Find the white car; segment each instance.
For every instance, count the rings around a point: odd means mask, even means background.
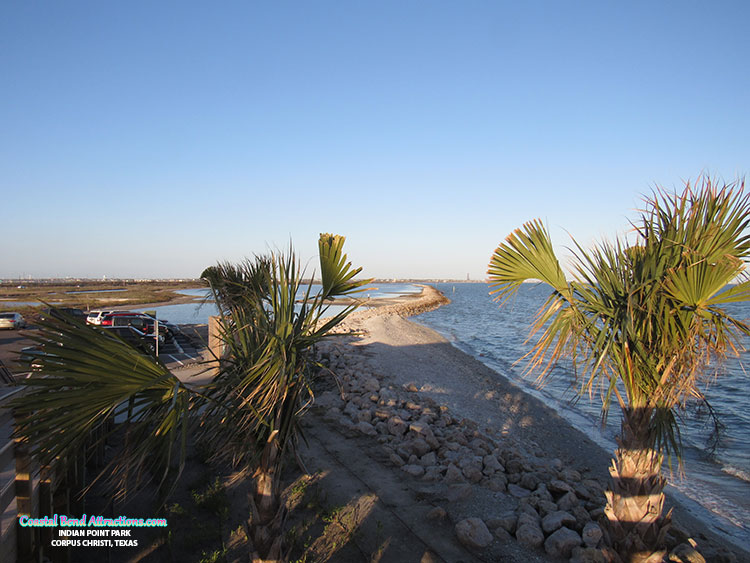
[[[18,329],[25,328],[27,324],[24,318],[20,313],[14,312],[4,312],[0,314],[0,329]]]
[[[88,313],[86,320],[87,324],[97,325],[101,325],[102,318],[106,315],[116,312],[112,310],[93,310]]]

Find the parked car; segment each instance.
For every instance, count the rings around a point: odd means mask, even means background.
[[[101,321],[104,316],[111,314],[115,312],[114,310],[93,310],[88,312],[86,319],[87,324],[100,325]]]
[[[52,317],[65,320],[65,317],[71,317],[76,320],[84,322],[86,321],[86,314],[82,309],[69,307],[56,307],[52,308],[44,308],[41,315],[42,321],[49,317]]]
[[[156,349],[155,338],[143,332],[132,326],[128,325],[126,326],[103,326],[99,329],[110,335],[116,336],[123,340],[135,348],[153,355]]]
[[[155,334],[155,326],[156,320],[149,316],[137,313],[127,312],[118,312],[103,316],[99,326],[104,327],[131,326],[146,334],[151,335]],[[162,343],[170,330],[167,327],[159,322],[159,339]]]
[[[0,329],[18,329],[25,328],[27,325],[26,321],[23,316],[19,313],[15,312],[4,312],[0,314]]]

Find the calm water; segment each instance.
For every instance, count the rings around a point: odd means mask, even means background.
[[[157,318],[176,324],[206,324],[210,316],[218,315],[218,310],[212,302],[202,302],[209,294],[209,290],[205,288],[178,290],[176,293],[196,297],[196,302],[162,306],[148,309],[138,309],[137,312],[156,310]],[[422,288],[409,284],[387,283],[389,284],[377,284],[368,290],[355,295],[356,297],[378,299],[420,292]],[[342,311],[345,307],[336,305],[329,305],[325,312],[325,316],[332,316]],[[319,291],[322,286],[315,284],[312,288],[312,294]],[[298,299],[304,295],[305,286],[298,294]]]
[[[513,299],[501,309],[490,299],[488,284],[435,284],[453,303],[416,317],[417,321],[438,331],[459,348],[475,357],[528,392],[538,397],[608,450],[615,450],[614,437],[619,429],[619,414],[614,404],[606,427],[602,428],[600,414],[601,402],[596,395],[591,401],[588,395],[573,403],[577,395],[573,373],[563,367],[556,368],[545,388],[537,389],[533,377],[523,378],[524,364],[516,361],[531,348],[524,342],[535,313],[549,294],[549,290],[542,285],[524,284]],[[731,359],[725,367],[726,374],[710,385],[706,395],[725,426],[716,450],[709,454],[706,444],[712,428],[705,417],[691,408],[682,414],[686,472],[686,478],[673,477],[670,482],[679,491],[700,505],[694,512],[746,546],[750,543],[750,410],[747,405],[750,394],[750,377],[742,370],[741,360],[750,360],[750,354],[744,353],[740,359]],[[742,319],[750,319],[750,304],[734,305],[730,313]],[[750,348],[750,339],[744,344]]]

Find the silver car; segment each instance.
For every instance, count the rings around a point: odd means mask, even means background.
[[[2,312],[0,315],[0,329],[11,329],[9,330],[25,328],[27,324],[24,318],[20,313],[14,312]]]

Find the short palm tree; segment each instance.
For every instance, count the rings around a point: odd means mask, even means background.
[[[322,288],[314,292],[310,281],[301,295],[303,273],[292,251],[254,258],[237,266],[222,264],[206,269],[202,277],[211,288],[221,312],[221,334],[227,352],[219,360],[218,372],[204,389],[185,385],[154,356],[104,332],[67,318],[52,318],[43,325],[37,361],[43,362],[42,372],[23,381],[28,391],[14,402],[18,420],[17,436],[30,444],[44,465],[55,466],[78,455],[94,427],[106,427],[105,421],[114,416],[114,430],[125,428],[125,445],[102,474],[122,496],[146,481],[142,477],[155,477],[167,491],[174,485],[184,462],[187,442],[191,428],[214,449],[218,457],[229,458],[252,469],[257,489],[252,499],[250,524],[254,561],[282,561],[283,512],[280,502],[279,478],[285,453],[294,447],[300,434],[299,420],[312,398],[310,385],[315,363],[312,348],[356,307],[352,305],[329,318],[324,318],[329,300],[358,291],[370,280],[353,281],[362,268],[353,269],[343,253],[344,237],[325,234],[319,240]]]
[[[496,300],[505,303],[526,280],[539,280],[553,289],[532,325],[530,339],[538,335],[529,356],[528,370],[537,370],[542,383],[560,358],[572,359],[581,393],[601,390],[604,415],[614,397],[622,411],[621,429],[610,474],[613,480],[611,490],[606,492],[606,535],[612,548],[626,561],[661,561],[670,514],[662,515],[665,479],[660,472],[665,454],[681,453],[676,410],[692,398],[702,399],[701,385],[728,354],[740,350],[739,336],[750,334],[749,326],[726,313],[723,304],[750,300],[750,283],[744,275],[745,262],[750,254],[750,238],[746,231],[750,218],[750,208],[743,181],[718,187],[711,179],[703,178],[693,187],[688,182],[682,194],[656,190],[634,224],[634,242],[602,243],[587,252],[578,245],[571,279],[567,280],[552,249],[551,239],[540,220],[532,221],[512,233],[494,252],[488,270]]]

